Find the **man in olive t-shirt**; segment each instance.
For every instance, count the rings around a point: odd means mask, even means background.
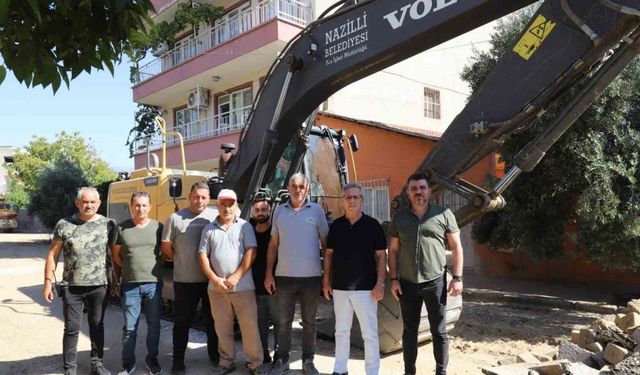
[[[436,375],[445,375],[448,362],[448,338],[446,330],[446,311],[447,291],[453,296],[461,295],[462,291],[463,252],[460,240],[459,231],[454,215],[448,208],[433,204],[429,201],[430,191],[426,175],[417,173],[410,176],[407,182],[407,194],[411,205],[407,209],[401,210],[393,217],[389,232],[389,269],[391,281],[391,293],[400,303],[403,320],[403,333],[402,340],[405,375],[416,375],[417,339],[423,302],[426,306],[433,340],[433,350],[436,363]],[[449,243],[453,256],[453,279],[447,290],[445,273],[446,262],[445,249],[445,241]]]
[[[146,342],[147,350],[145,364],[150,374],[155,375],[160,374],[162,370],[157,359],[160,334],[160,319],[162,300],[162,287],[160,271],[160,253],[159,246],[163,225],[148,216],[151,206],[149,194],[145,192],[134,192],[131,198],[132,219],[120,223],[116,244],[113,248],[113,260],[121,269],[121,304],[124,315],[124,322],[122,340],[122,369],[119,375],[128,375],[134,372],[136,363],[135,350],[138,323],[141,311],[144,310],[148,329]]]

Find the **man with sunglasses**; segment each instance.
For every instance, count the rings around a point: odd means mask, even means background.
[[[270,375],[279,375],[289,371],[289,354],[291,343],[292,324],[294,316],[296,300],[300,301],[303,328],[302,339],[302,370],[305,375],[317,375],[318,371],[313,363],[316,344],[316,316],[321,290],[321,250],[325,249],[328,226],[323,208],[307,199],[309,184],[308,179],[302,174],[298,173],[291,176],[288,183],[289,201],[277,207],[273,216],[271,238],[268,251],[266,273],[264,284],[268,293],[275,294],[280,316],[276,329],[278,337],[277,359],[274,363]],[[275,277],[273,272],[276,260]]]
[[[344,185],[342,192],[342,199],[345,215],[336,219],[330,226],[324,260],[323,290],[326,300],[334,299],[335,323],[335,362],[333,375],[346,375],[350,349],[350,335],[354,311],[358,319],[365,348],[365,375],[378,375],[380,358],[379,351],[377,312],[377,302],[383,298],[386,274],[386,241],[384,231],[378,221],[362,212],[363,202],[362,187],[354,183]]]

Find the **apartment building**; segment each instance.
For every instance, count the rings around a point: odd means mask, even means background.
[[[133,98],[135,102],[159,106],[169,128],[182,134],[185,142],[185,152],[188,169],[213,170],[217,169],[221,143],[229,142],[238,143],[239,133],[244,125],[260,83],[279,52],[291,38],[332,4],[333,0],[197,0],[153,0],[157,12],[152,18],[155,23],[172,19],[180,3],[196,6],[205,2],[224,7],[228,13],[212,25],[202,25],[196,30],[186,30],[176,37],[175,45],[153,51],[154,58],[136,71]],[[325,112],[355,118],[442,132],[464,105],[468,95],[468,87],[459,78],[460,71],[467,62],[473,47],[481,48],[486,45],[492,26],[484,26],[350,85],[330,97],[319,108]],[[180,160],[180,152],[175,141],[169,141],[167,156],[168,165],[177,166]],[[135,167],[139,168],[146,165],[146,145],[139,144],[135,157]],[[160,148],[159,139],[154,139],[149,146],[152,151]]]
[[[0,197],[7,193],[8,185],[10,181],[10,177],[6,168],[6,164],[12,163],[13,161],[14,148],[10,146],[0,146]]]

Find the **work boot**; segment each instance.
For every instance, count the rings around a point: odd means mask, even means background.
[[[213,374],[216,375],[226,375],[231,373],[235,371],[236,367],[234,363],[231,363],[230,365],[223,367],[224,366],[219,366],[215,368],[214,367]]]

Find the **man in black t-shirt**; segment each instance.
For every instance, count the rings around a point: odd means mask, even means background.
[[[271,225],[270,221],[271,213],[271,208],[269,202],[264,199],[254,201],[252,208],[252,221],[257,241],[257,256],[251,268],[255,286],[255,290],[258,313],[258,326],[264,354],[264,363],[270,363],[271,359],[268,342],[269,320],[276,322],[278,321],[277,307],[274,295],[269,294],[264,286],[265,274],[267,259],[268,244],[271,238]],[[274,353],[277,349],[277,335],[274,334]]]
[[[363,202],[362,187],[357,184],[348,184],[343,187],[342,200],[346,214],[335,220],[330,227],[324,261],[323,291],[325,298],[330,299],[333,295],[336,320],[335,343],[335,356],[334,375],[347,374],[347,362],[349,357],[351,324],[354,310],[359,321],[365,348],[365,374],[370,375],[378,375],[380,361],[377,316],[377,302],[383,298],[386,273],[386,239],[382,228],[378,221],[362,212]]]

